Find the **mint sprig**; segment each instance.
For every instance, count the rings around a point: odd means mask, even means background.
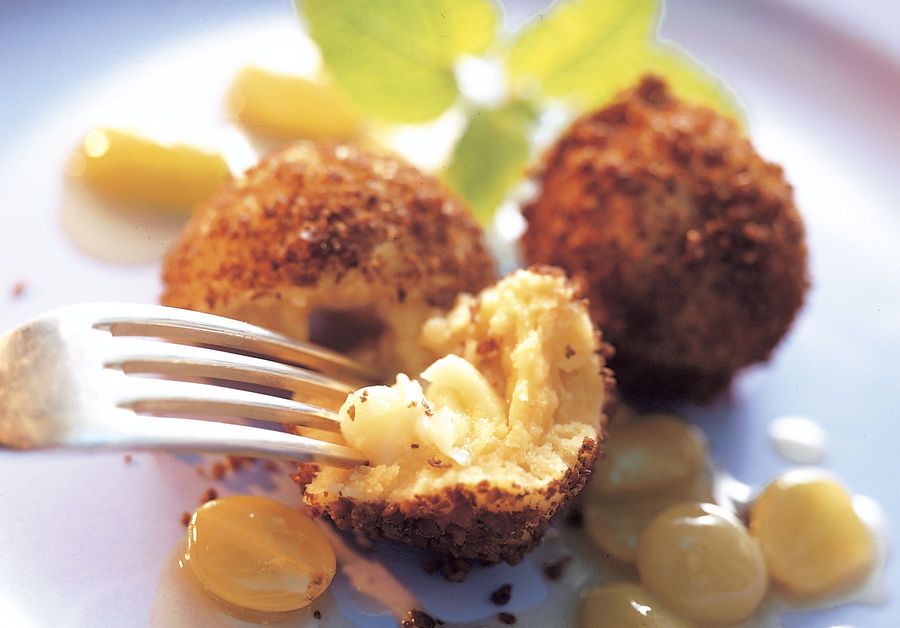
[[[395,122],[423,122],[438,116],[456,101],[459,92],[454,75],[454,64],[461,54],[481,54],[494,39],[499,9],[489,0],[303,0],[301,7],[313,37],[321,50],[324,62],[333,78],[364,113]]]
[[[453,156],[444,173],[444,180],[469,203],[477,218],[483,223],[487,223],[514,183],[521,179],[530,157],[531,148],[529,138],[536,119],[536,111],[529,102],[517,100],[495,109],[479,109],[472,113],[467,126],[455,147]]]
[[[540,96],[566,100],[585,107],[613,97],[620,89],[637,81],[644,69],[634,63],[653,36],[658,14],[655,0],[579,0],[558,3],[550,13],[525,25],[510,49],[506,65],[514,82],[523,83],[539,80]]]
[[[665,76],[676,95],[735,115],[739,110],[732,95],[715,77],[678,48],[657,38],[661,10],[657,0],[561,0],[549,11],[506,38],[498,33],[499,6],[492,0],[296,0],[331,76],[365,115],[393,122],[420,123],[436,117],[463,100],[454,72],[461,55],[479,55],[489,51],[506,66],[509,102],[489,110],[464,103],[470,119],[444,172],[444,179],[471,205],[482,222],[487,223],[512,186],[523,174],[530,156],[532,132],[539,108],[555,100],[579,109],[602,106],[649,71]]]

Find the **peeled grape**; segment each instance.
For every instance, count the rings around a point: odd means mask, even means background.
[[[637,567],[643,583],[677,611],[697,621],[716,623],[739,622],[752,614],[766,593],[767,577],[765,563],[758,542],[732,514],[717,505],[685,502],[671,506],[658,515],[644,530],[639,539],[637,549]]]
[[[763,490],[750,511],[750,530],[759,539],[771,577],[793,592],[803,595],[821,594],[850,582],[871,564],[874,548],[872,536],[853,508],[851,496],[838,482],[814,471],[798,470],[777,477]]]
[[[193,514],[189,526],[186,560],[191,572],[204,590],[221,601],[241,608],[264,612],[288,612],[307,606],[327,589],[335,573],[337,561],[330,543],[313,522],[297,511],[267,498],[248,496],[233,496],[209,501]]]

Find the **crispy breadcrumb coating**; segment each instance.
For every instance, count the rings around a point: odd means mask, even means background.
[[[547,153],[538,176],[540,195],[522,209],[529,226],[521,242],[527,262],[556,264],[585,282],[594,320],[617,351],[611,363],[620,389],[633,396],[682,397],[705,402],[728,387],[736,371],[747,365],[766,360],[792,324],[809,286],[803,224],[780,166],[762,160],[735,122],[708,108],[690,105],[675,99],[662,79],[647,75],[637,87],[620,95],[615,103],[578,119]]]
[[[495,280],[495,265],[484,243],[482,231],[466,205],[450,193],[444,185],[393,156],[375,154],[349,144],[301,142],[267,157],[199,208],[163,262],[163,304],[215,313],[258,324],[303,340],[312,339],[344,350],[356,349],[358,358],[371,360],[390,374],[406,368],[416,372],[425,365],[418,353],[417,331],[427,317],[449,308],[458,292],[475,292]],[[369,338],[338,338],[342,334]],[[327,338],[315,336],[320,327]]]

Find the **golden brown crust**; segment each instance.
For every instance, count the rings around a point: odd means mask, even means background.
[[[586,438],[578,453],[578,460],[562,477],[549,483],[546,488],[536,491],[554,505],[548,509],[522,506],[521,496],[492,487],[486,479],[476,487],[455,486],[439,493],[419,496],[402,503],[352,500],[342,496],[305,494],[311,516],[328,515],[341,530],[355,530],[374,540],[388,539],[466,559],[492,563],[503,561],[516,565],[537,544],[548,527],[550,518],[565,507],[581,490],[590,474],[591,466],[600,449],[596,441]],[[302,487],[311,474],[301,465],[295,478]],[[490,504],[489,508],[479,504]]]
[[[539,177],[542,193],[523,210],[529,225],[522,242],[527,261],[559,265],[586,284],[593,318],[617,351],[611,363],[623,391],[642,395],[684,396],[705,401],[728,386],[735,372],[748,364],[765,360],[789,328],[808,288],[807,257],[803,225],[781,168],[760,158],[734,122],[707,108],[688,105],[675,99],[661,79],[646,76],[636,88],[623,94],[614,104],[579,119],[546,155]]]
[[[288,286],[308,286],[318,283],[323,275],[339,275],[358,267],[369,282],[387,282],[398,295],[419,290],[424,280],[436,274],[460,276],[460,284],[478,290],[493,279],[493,263],[481,241],[481,231],[467,207],[436,180],[395,158],[371,153],[349,144],[303,142],[272,155],[227,186],[197,212],[166,259],[163,269],[164,303],[196,303],[199,297],[213,308],[232,291],[245,290],[257,292]],[[387,242],[397,246],[396,255],[408,262],[402,273],[387,276],[373,249]],[[444,308],[450,305],[459,289],[448,291],[439,288],[428,295],[428,303]]]
[[[464,203],[450,193],[442,183],[394,157],[372,153],[349,144],[302,142],[270,155],[199,208],[163,262],[164,304],[239,317],[296,336],[306,336],[306,319],[316,307],[343,310],[374,307],[378,316],[385,317],[396,307],[415,312],[414,320],[402,325],[417,334],[416,325],[427,316],[450,306],[458,292],[476,292],[495,280],[495,266],[483,240],[483,232]],[[294,308],[293,314],[272,313],[286,306]],[[291,317],[304,319],[295,325]]]

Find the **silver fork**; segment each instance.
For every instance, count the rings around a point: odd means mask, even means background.
[[[338,408],[349,391],[378,380],[377,374],[334,352],[308,343],[301,343],[253,325],[213,315],[162,306],[112,303],[68,305],[37,317],[0,338],[0,449],[70,448],[210,452],[283,459],[346,467],[368,463],[358,452],[349,447],[271,429],[226,422],[228,418],[251,419],[339,432]]]

